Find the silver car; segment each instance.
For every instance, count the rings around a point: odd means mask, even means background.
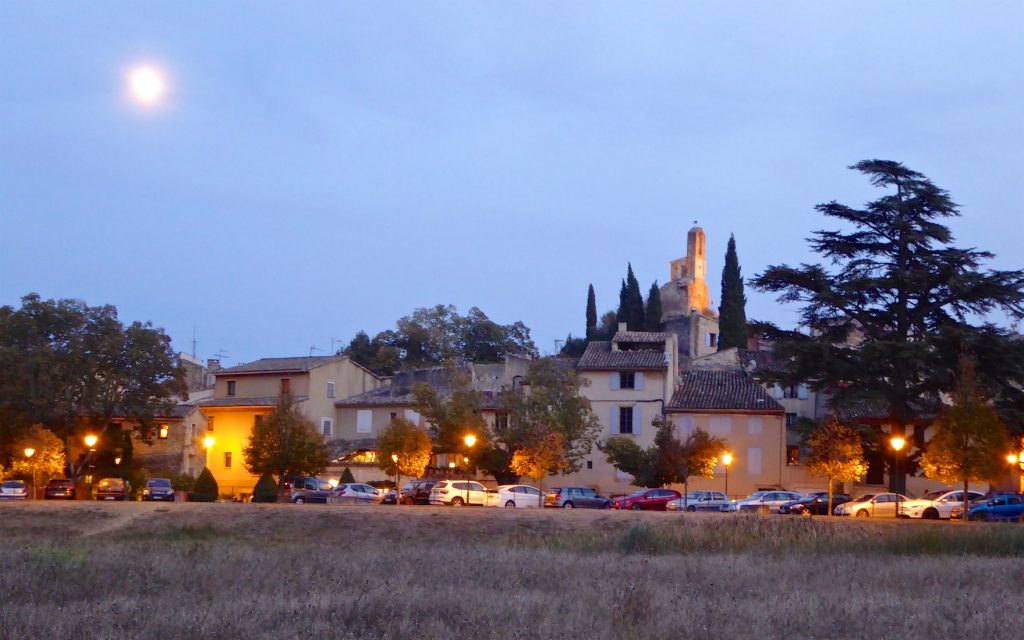
[[[704,511],[719,511],[724,506],[729,504],[729,500],[723,492],[713,491],[696,491],[688,493],[679,499],[669,501],[666,505],[666,511],[685,511],[689,512]]]
[[[764,490],[755,492],[743,500],[730,503],[722,507],[721,511],[736,512],[778,512],[779,507],[784,503],[804,498],[803,494],[787,491]]]
[[[901,494],[889,493],[863,495],[836,507],[833,512],[836,516],[851,516],[864,518],[869,517],[896,517],[901,505],[909,499]]]
[[[901,505],[900,513],[901,517],[932,519],[949,519],[953,508],[963,504],[963,490],[942,490],[929,493],[917,499],[909,500]],[[985,497],[983,493],[976,491],[968,491],[968,501],[973,501]]]

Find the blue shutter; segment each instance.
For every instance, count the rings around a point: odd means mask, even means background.
[[[610,433],[614,435],[619,433],[619,407],[612,407],[611,412]]]
[[[637,405],[633,407],[633,431],[634,435],[639,435],[641,431],[641,407]]]
[[[635,381],[634,388],[637,390],[644,390],[644,374],[641,372],[635,372]]]
[[[610,375],[610,390],[620,390],[620,374],[617,372],[612,372]]]

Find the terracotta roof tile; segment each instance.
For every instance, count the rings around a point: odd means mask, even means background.
[[[612,337],[612,342],[623,344],[626,343],[663,343],[669,340],[670,333],[658,332],[647,332],[627,331],[625,332],[618,332]]]
[[[297,372],[308,371],[327,363],[346,358],[346,356],[336,356],[295,357],[283,358],[265,358],[231,367],[212,371],[215,376],[248,373]]]
[[[785,410],[767,391],[743,371],[727,370],[698,370],[688,371],[683,375],[683,379],[666,408],[666,412],[699,412],[704,411],[717,412],[740,411],[748,412],[781,413]]]
[[[666,365],[664,352],[660,351],[640,349],[612,351],[612,342],[599,341],[589,342],[586,350],[580,359],[578,367],[581,370],[664,370]]]

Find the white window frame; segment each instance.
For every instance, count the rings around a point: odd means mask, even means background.
[[[372,410],[366,409],[361,409],[357,411],[356,422],[356,433],[372,433]]]
[[[336,398],[336,382],[333,380],[328,380],[326,384],[326,393],[328,398]]]

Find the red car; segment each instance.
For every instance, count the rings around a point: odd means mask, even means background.
[[[652,510],[665,511],[667,502],[677,499],[682,496],[678,491],[666,489],[646,489],[634,493],[619,499],[613,501],[612,507],[618,509],[643,510]]]

